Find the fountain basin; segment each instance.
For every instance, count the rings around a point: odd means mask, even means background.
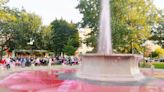
[[[27,70],[25,71],[12,73],[3,77],[0,78],[2,78],[0,81],[0,92],[135,92],[164,92],[164,72],[163,70],[155,69],[154,73],[151,73],[151,69],[142,69],[141,72],[148,78],[144,78],[147,79],[142,81],[136,82],[121,82],[123,83],[117,82],[119,83],[104,81],[97,81],[87,80],[79,78],[78,78],[74,75],[77,73],[77,69],[78,67],[71,68],[72,66],[69,68],[63,68],[66,66],[57,69],[55,65],[52,70],[43,69],[43,67],[38,70]]]
[[[80,68],[77,73],[77,76],[81,78],[92,80],[106,81],[121,82],[135,81],[139,81],[145,78],[140,71],[138,65],[139,61],[143,59],[143,57],[142,55],[128,54],[108,54],[110,55],[104,54],[86,54],[81,56],[82,60]]]

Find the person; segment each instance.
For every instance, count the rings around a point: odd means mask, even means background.
[[[72,61],[71,57],[68,57],[68,62],[72,67]]]
[[[76,57],[74,57],[74,64],[77,65],[78,63],[78,58]]]
[[[22,64],[23,62],[23,66],[21,67],[25,67],[25,65],[27,61],[26,57],[24,57],[23,60]]]
[[[48,62],[49,60],[48,65],[49,66],[53,65],[52,64],[52,58],[49,58]]]
[[[2,65],[6,64],[6,63],[5,59],[2,59],[0,63]]]
[[[37,58],[35,63],[36,67],[38,65],[40,65],[40,58]]]
[[[10,63],[11,59],[8,57],[5,59],[6,63],[6,68],[9,69],[10,69],[11,65],[10,66],[11,61]]]
[[[21,64],[21,63],[17,57],[15,64],[17,65],[15,66],[20,66]]]
[[[67,64],[67,60],[66,57],[63,57],[63,64],[67,65],[65,64]]]
[[[30,66],[31,64],[30,58],[29,57],[27,58],[26,56],[26,61],[25,66]]]

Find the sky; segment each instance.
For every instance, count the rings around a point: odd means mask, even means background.
[[[82,16],[77,9],[74,8],[78,5],[78,1],[76,0],[10,0],[7,5],[12,8],[17,8],[22,9],[22,7],[28,12],[32,12],[33,14],[33,12],[38,15],[41,16],[43,23],[43,24],[47,25],[57,18],[58,19],[62,18],[68,21],[68,22],[72,22],[71,21],[75,23],[80,21],[82,17]]]
[[[68,21],[68,22],[72,22],[71,21],[75,23],[79,22],[82,18],[82,16],[77,9],[74,8],[78,5],[78,0],[10,0],[7,5],[12,8],[17,8],[22,9],[22,7],[27,11],[33,13],[37,14],[37,15],[41,16],[42,20],[44,25],[48,25],[49,24],[54,20],[57,18],[58,19],[62,18]],[[164,9],[164,0],[154,0],[154,3],[158,8],[163,9]]]

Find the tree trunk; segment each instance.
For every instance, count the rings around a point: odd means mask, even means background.
[[[2,45],[0,52],[0,62],[1,62],[3,55],[3,47]]]
[[[133,54],[133,41],[130,42],[131,48],[130,49],[130,53]]]

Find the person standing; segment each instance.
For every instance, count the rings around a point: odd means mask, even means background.
[[[6,68],[9,69],[10,69],[11,65],[10,66],[11,60],[8,56],[5,60],[6,62]]]

